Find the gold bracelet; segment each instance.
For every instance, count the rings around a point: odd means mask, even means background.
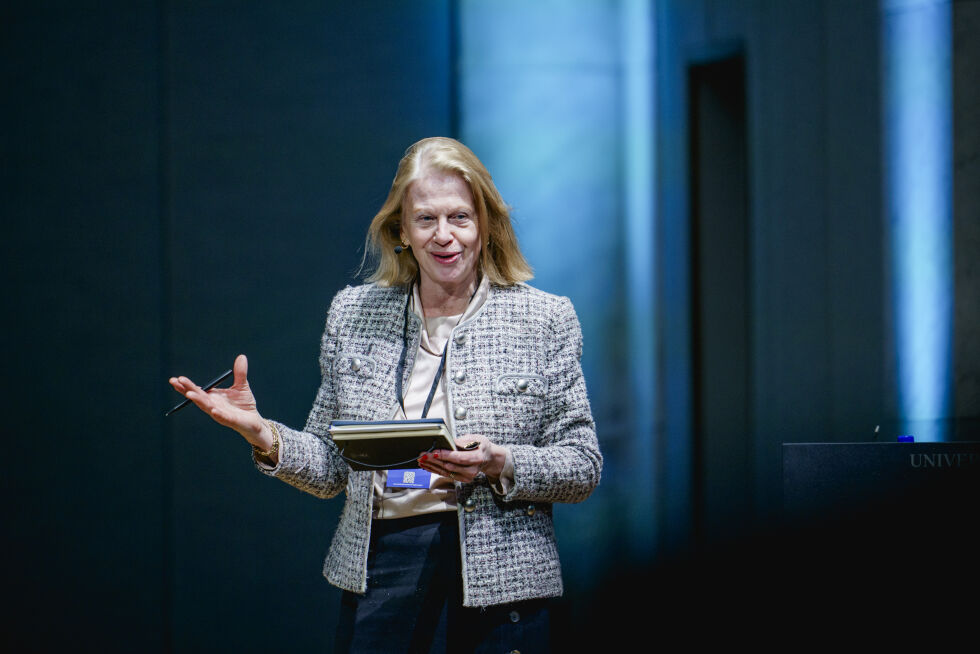
[[[253,449],[256,455],[263,458],[270,459],[275,455],[278,454],[280,443],[280,436],[277,428],[272,422],[265,420],[266,425],[268,425],[273,434],[272,444],[269,450],[265,451],[261,451],[257,447],[253,445]]]

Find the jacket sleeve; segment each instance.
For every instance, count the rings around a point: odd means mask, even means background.
[[[345,289],[336,295],[329,310],[321,344],[319,362],[321,370],[321,383],[303,431],[298,431],[276,422],[281,438],[279,462],[275,467],[264,466],[257,463],[257,467],[266,474],[277,478],[317,497],[328,498],[335,496],[345,489],[350,468],[340,457],[336,447],[327,431],[330,422],[338,414],[334,372],[334,361],[338,345],[337,336],[344,298],[349,289]]]
[[[541,437],[535,445],[510,445],[514,466],[514,485],[504,497],[505,501],[516,500],[546,502],[579,502],[587,498],[600,481],[602,461],[580,361],[582,349],[582,336],[579,322],[569,298],[559,298],[559,305],[552,315],[550,334],[546,344],[547,361],[545,367],[547,386]]]

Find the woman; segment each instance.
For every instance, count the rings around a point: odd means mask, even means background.
[[[235,359],[233,387],[204,392],[186,377],[171,378],[171,385],[220,423],[238,431],[254,448],[256,464],[264,472],[324,499],[346,491],[347,500],[323,568],[327,580],[345,590],[337,642],[340,651],[540,651],[548,646],[548,599],[562,594],[562,582],[552,522],[552,503],[584,501],[598,483],[602,464],[580,364],[581,331],[570,300],[538,291],[523,283],[532,276],[517,243],[506,207],[485,167],[466,146],[449,138],[429,138],[412,145],[400,163],[387,200],[370,225],[366,244],[380,261],[368,284],[341,290],[331,304],[321,345],[322,382],[303,432],[263,418],[248,387],[246,357]],[[380,420],[422,417],[445,419],[460,445],[478,442],[476,449],[422,453],[412,473],[351,471],[326,432],[331,420]]]

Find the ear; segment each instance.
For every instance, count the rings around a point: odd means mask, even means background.
[[[389,233],[396,241],[404,243],[404,232],[401,220],[400,218],[398,222],[390,223],[388,229]]]
[[[405,231],[405,218],[403,212],[399,217],[397,224],[397,235],[399,240],[403,245],[408,243],[407,242]]]

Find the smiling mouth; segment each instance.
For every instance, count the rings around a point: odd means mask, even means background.
[[[454,263],[460,256],[462,252],[443,253],[434,253],[433,251],[432,255],[435,259],[441,263],[447,263],[445,264]]]

